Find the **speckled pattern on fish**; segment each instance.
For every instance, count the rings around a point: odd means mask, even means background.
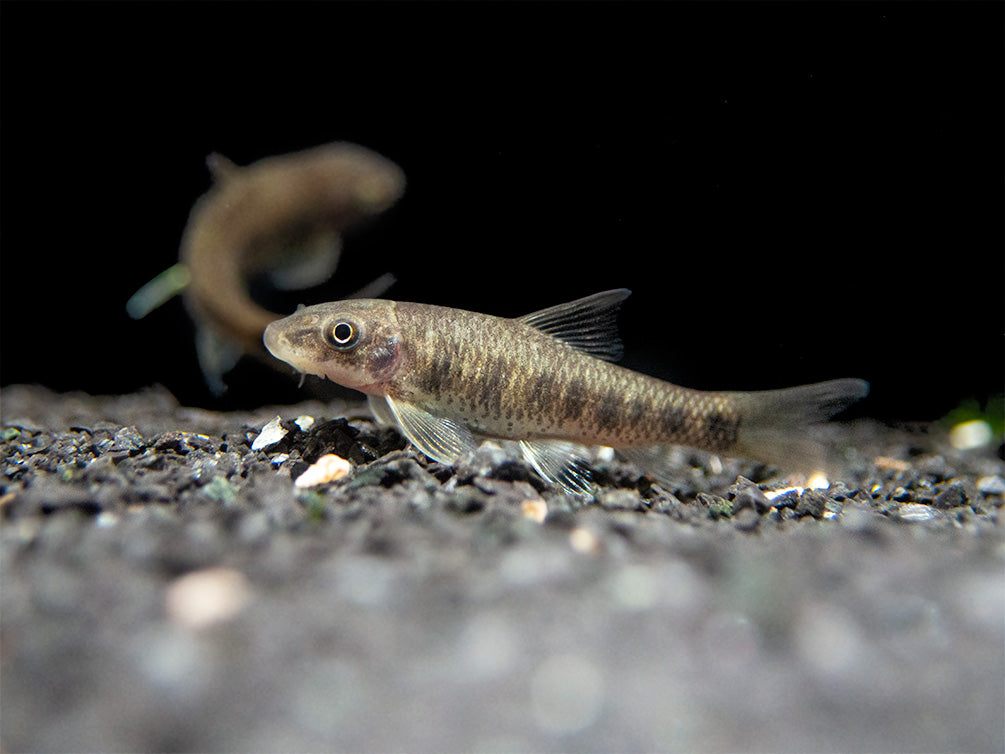
[[[434,305],[374,300],[344,301],[308,307],[267,327],[265,341],[268,350],[302,372],[319,375],[368,394],[377,417],[397,423],[410,441],[435,460],[453,464],[462,453],[476,448],[474,436],[520,441],[526,457],[542,475],[576,493],[588,493],[589,485],[575,467],[581,455],[570,444],[614,447],[658,478],[665,445],[688,445],[709,451],[767,459],[801,460],[808,446],[800,431],[805,424],[827,418],[868,392],[865,381],[844,379],[782,390],[754,392],[705,392],[681,387],[610,363],[622,353],[615,326],[615,314],[629,292],[618,288],[512,320]]]

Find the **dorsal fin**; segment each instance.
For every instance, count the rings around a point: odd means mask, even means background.
[[[213,178],[216,183],[223,183],[229,178],[241,170],[241,168],[228,158],[218,153],[214,152],[207,156],[206,161],[207,166]]]
[[[617,331],[616,316],[621,304],[630,294],[630,290],[622,288],[605,291],[567,303],[561,304],[520,317],[518,321],[525,323],[589,355],[609,361],[618,361],[624,350]]]

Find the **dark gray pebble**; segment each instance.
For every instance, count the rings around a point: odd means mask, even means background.
[[[815,489],[805,489],[799,496],[798,502],[796,506],[796,514],[800,516],[811,516],[814,518],[819,519],[823,517],[829,499],[826,493]]]
[[[940,509],[948,509],[958,507],[967,503],[968,500],[964,486],[961,482],[954,481],[940,486],[940,490],[933,500],[931,504]]]
[[[714,519],[731,517],[733,513],[733,506],[731,501],[717,495],[701,492],[696,497],[696,504],[704,508],[707,512],[708,517]]]
[[[751,483],[751,485],[743,488],[733,497],[733,506],[734,512],[748,508],[752,508],[759,514],[763,514],[772,508],[772,501],[767,497],[763,491]]]

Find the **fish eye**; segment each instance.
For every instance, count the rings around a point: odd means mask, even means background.
[[[340,349],[345,349],[353,347],[358,340],[358,330],[354,324],[344,320],[340,320],[330,327],[326,328],[325,335],[326,340],[333,346]]]

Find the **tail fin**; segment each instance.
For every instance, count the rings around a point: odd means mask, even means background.
[[[820,442],[809,436],[808,428],[833,416],[868,394],[869,384],[861,379],[845,378],[784,389],[735,394],[743,416],[735,448],[728,453],[773,463],[788,468],[808,469],[821,467],[826,462],[826,449]]]

